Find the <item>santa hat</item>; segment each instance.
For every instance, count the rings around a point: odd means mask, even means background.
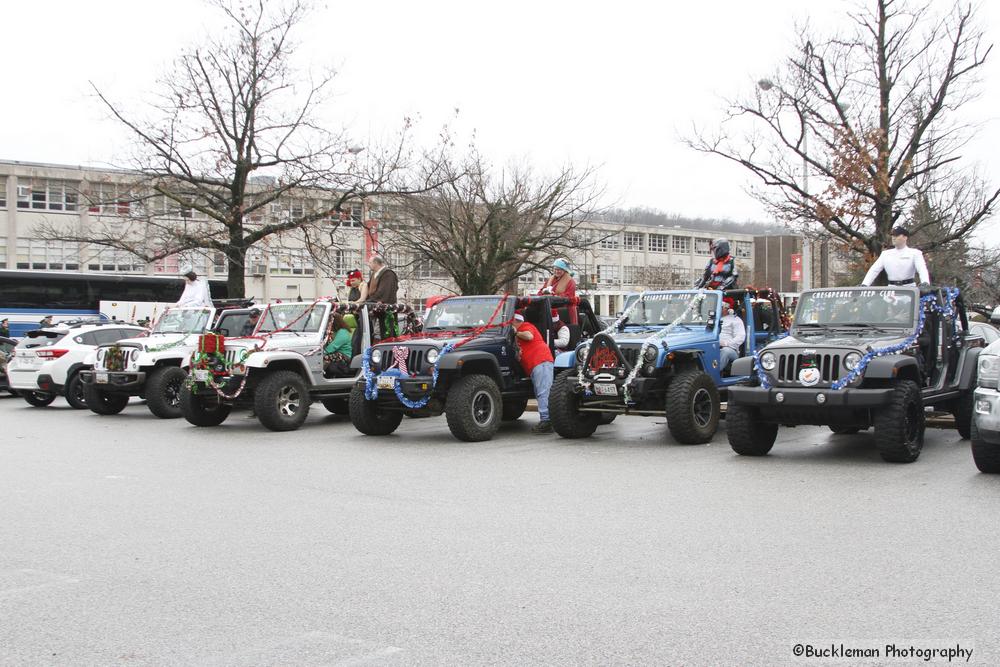
[[[725,297],[724,299],[723,297],[723,302],[727,305],[732,309],[735,310],[735,300],[731,297]]]
[[[350,286],[351,281],[355,279],[362,279],[362,275],[361,271],[356,269],[348,272],[346,279],[346,285]]]
[[[555,322],[559,321],[560,317],[559,316],[558,310],[552,308],[551,313],[551,318],[553,322]]]
[[[522,310],[521,312],[520,310],[515,312],[514,317],[514,321],[517,322],[524,322],[525,320]]]

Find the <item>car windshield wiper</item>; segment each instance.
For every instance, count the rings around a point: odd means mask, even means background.
[[[830,325],[825,324],[813,323],[798,323],[793,326],[797,329],[821,329],[826,328]]]

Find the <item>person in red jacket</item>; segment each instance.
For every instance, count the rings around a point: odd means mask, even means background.
[[[518,358],[524,371],[530,375],[538,406],[540,421],[531,431],[537,434],[547,434],[553,431],[549,418],[548,401],[554,377],[554,358],[545,338],[533,324],[526,322],[522,311],[517,311],[513,319],[516,333]]]
[[[576,297],[576,284],[568,262],[564,259],[560,258],[553,263],[553,274],[545,282],[537,295],[549,295],[566,297],[571,299]],[[570,324],[578,324],[578,313],[574,304],[568,310],[568,320]]]

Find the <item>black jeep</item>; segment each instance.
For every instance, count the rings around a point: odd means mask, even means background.
[[[376,345],[352,360],[352,367],[363,370],[350,396],[350,416],[356,428],[366,435],[386,435],[396,431],[404,415],[415,417],[446,415],[448,426],[455,437],[465,441],[483,441],[492,438],[502,421],[512,421],[519,418],[534,395],[530,377],[523,372],[517,359],[513,328],[510,323],[516,308],[524,308],[525,320],[534,324],[544,334],[551,330],[551,310],[556,308],[571,331],[568,349],[573,350],[578,341],[601,330],[603,326],[585,299],[575,303],[567,298],[547,296],[518,297],[489,295],[449,298],[433,306],[426,315],[422,337]],[[578,324],[570,324],[569,308],[576,308]],[[458,347],[451,347],[474,335]]]
[[[752,357],[743,357],[733,364],[733,375],[751,375],[748,385],[730,388],[726,420],[728,440],[735,453],[756,456],[766,455],[773,446],[780,425],[828,425],[835,434],[852,434],[874,426],[875,443],[884,461],[913,462],[919,455],[923,445],[926,405],[952,412],[959,435],[969,438],[978,356],[983,347],[983,338],[970,333],[965,308],[958,290],[945,288],[889,287],[824,288],[802,293],[790,335],[771,344]]]

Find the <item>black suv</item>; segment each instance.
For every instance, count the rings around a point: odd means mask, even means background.
[[[453,297],[436,304],[425,316],[423,337],[377,345],[352,360],[352,367],[363,370],[351,393],[349,410],[352,422],[359,431],[368,435],[386,435],[396,431],[404,415],[416,417],[446,415],[448,427],[456,438],[466,441],[491,440],[501,421],[512,421],[519,418],[534,395],[531,380],[522,370],[516,356],[516,344],[511,320],[516,308],[524,308],[525,320],[534,324],[543,334],[551,329],[551,310],[555,308],[570,329],[569,351],[581,340],[604,328],[585,299],[576,304],[564,297],[541,296],[521,297],[488,295]],[[577,308],[578,324],[569,324],[569,308]],[[453,349],[454,345],[475,334],[479,335]]]
[[[728,440],[734,452],[755,456],[767,455],[774,443],[780,425],[828,425],[835,434],[851,434],[874,426],[875,442],[884,461],[911,462],[917,459],[924,443],[925,405],[952,412],[961,437],[969,439],[978,356],[983,347],[983,339],[971,333],[959,290],[933,287],[854,287],[812,290],[801,294],[790,335],[769,345],[754,356],[741,358],[733,364],[733,375],[752,375],[748,386],[730,387],[726,419]]]

